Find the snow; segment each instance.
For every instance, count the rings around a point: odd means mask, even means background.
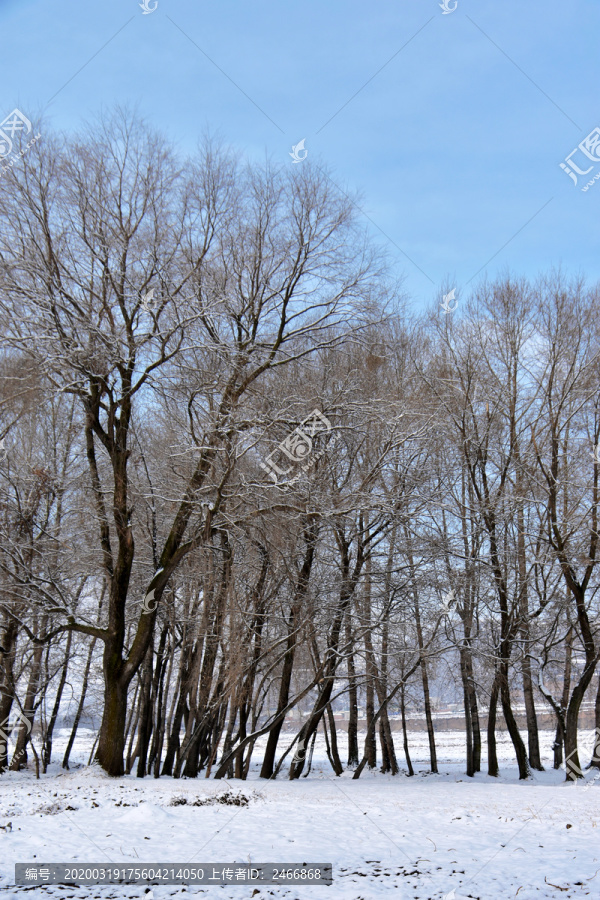
[[[143,885],[14,887],[14,862],[163,863],[333,862],[332,886],[152,886],[153,898],[208,896],[223,898],[363,900],[391,897],[420,900],[478,898],[482,900],[600,897],[600,782],[590,770],[583,784],[565,784],[563,771],[551,770],[553,732],[540,732],[545,770],[520,783],[508,735],[499,733],[500,779],[481,774],[470,780],[463,774],[464,738],[460,732],[438,732],[439,776],[427,772],[427,735],[416,731],[409,736],[416,776],[387,776],[367,771],[355,782],[350,771],[335,779],[328,763],[323,742],[318,740],[310,776],[290,783],[284,771],[275,782],[258,778],[258,762],[247,781],[200,779],[109,778],[96,766],[81,766],[63,774],[57,764],[38,781],[33,771],[0,775],[0,827],[12,822],[12,830],[0,830],[0,893],[3,900],[23,897],[104,898],[149,897]],[[74,762],[86,761],[93,735],[82,731]],[[247,805],[235,806],[217,801],[232,793],[247,797]],[[56,735],[55,756],[59,761],[68,730]],[[591,733],[581,732],[581,749],[590,743]],[[293,734],[283,734],[281,751],[292,741]],[[402,758],[400,735],[395,735],[399,762]],[[340,752],[344,759],[344,732],[339,732]]]

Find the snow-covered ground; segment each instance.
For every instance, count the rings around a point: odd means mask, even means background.
[[[322,744],[317,743],[311,776],[290,783],[283,772],[276,781],[262,781],[254,770],[247,782],[235,781],[109,778],[95,766],[74,768],[63,774],[56,764],[38,782],[33,771],[0,775],[0,858],[0,896],[5,900],[24,897],[87,898],[131,898],[148,896],[143,886],[14,887],[14,862],[146,863],[333,862],[332,886],[153,886],[153,898],[204,896],[267,899],[271,897],[358,900],[394,896],[402,900],[442,898],[477,898],[481,900],[600,897],[600,779],[591,784],[594,770],[578,785],[564,784],[564,773],[551,770],[551,732],[541,733],[545,771],[519,783],[508,736],[499,736],[500,779],[490,779],[484,773],[471,780],[464,775],[464,737],[458,732],[437,733],[440,775],[427,774],[426,733],[414,732],[410,738],[415,777],[391,777],[367,771],[355,782],[350,772],[334,778]],[[82,732],[72,764],[86,760],[91,746]],[[230,792],[247,797],[247,805],[235,806],[217,801]],[[59,761],[66,732],[55,739],[55,758]],[[580,742],[584,761],[591,734],[582,732]],[[400,735],[395,735],[399,761],[403,764]],[[291,738],[283,734],[282,750]]]

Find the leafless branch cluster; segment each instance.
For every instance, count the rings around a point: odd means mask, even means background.
[[[81,136],[46,139],[0,182],[0,315],[2,327],[0,430],[5,454],[0,464],[0,770],[26,766],[28,742],[41,732],[43,768],[50,765],[54,728],[68,706],[72,732],[62,764],[67,766],[83,715],[98,713],[95,756],[108,773],[245,776],[259,753],[260,775],[274,778],[288,759],[291,779],[307,773],[317,732],[323,732],[332,769],[375,767],[399,772],[392,726],[400,718],[407,769],[412,774],[406,718],[421,709],[428,729],[431,771],[438,771],[434,717],[438,700],[454,691],[463,701],[467,775],[480,771],[485,728],[489,773],[497,775],[496,732],[500,714],[510,734],[522,779],[541,764],[537,722],[542,708],[556,726],[555,767],[566,761],[568,779],[583,774],[577,743],[580,713],[600,660],[597,554],[600,457],[598,293],[555,272],[532,285],[509,275],[477,289],[456,313],[408,318],[380,255],[356,220],[353,203],[310,163],[286,171],[273,165],[249,166],[210,140],[186,161],[134,116],[118,110]],[[348,759],[341,761],[337,732],[342,713],[348,726]],[[518,724],[522,701],[528,740],[526,747]],[[363,748],[358,741],[361,707],[367,732]],[[596,689],[595,723],[600,736],[600,688]],[[590,763],[600,768],[600,737]]]

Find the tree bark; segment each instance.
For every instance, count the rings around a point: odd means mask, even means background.
[[[124,773],[125,729],[127,713],[127,693],[128,683],[124,683],[120,676],[120,666],[107,646],[104,657],[105,687],[103,717],[98,742],[96,757],[104,770],[113,777],[121,777]]]
[[[350,569],[350,544],[339,530],[337,536],[341,557],[342,581],[339,600],[334,615],[328,638],[326,655],[324,662],[324,675],[318,686],[318,695],[309,718],[301,730],[300,734],[305,746],[316,732],[332,693],[339,660],[338,652],[340,637],[344,619],[350,604],[365,562],[364,547],[359,537],[355,563],[351,574]],[[290,780],[300,777],[304,766],[304,758],[291,763],[289,776]],[[361,533],[363,531],[361,515]]]
[[[330,738],[328,738],[327,721],[325,718],[323,721],[323,728],[325,737],[327,754],[334,773],[339,777],[343,772],[343,767],[340,760],[338,751],[336,729],[335,721],[332,709],[330,704],[327,705],[327,718],[329,722],[329,732]]]
[[[596,768],[600,769],[600,676],[599,674],[595,703],[595,722],[594,745],[590,767]]]
[[[72,639],[72,630],[67,633],[67,639],[63,664],[60,679],[50,720],[48,726],[42,750],[42,770],[45,775],[51,760],[53,732],[57,719],[63,692],[65,686],[70,658],[70,654]]]
[[[461,676],[463,688],[463,698],[465,718],[466,760],[466,776],[473,777],[475,773],[474,752],[474,743],[473,728],[471,710],[471,700],[469,694],[469,680],[466,662],[466,652],[464,646],[461,646],[460,653],[460,660]]]
[[[39,643],[34,645],[30,674],[27,687],[23,710],[24,715],[29,723],[29,729],[21,723],[18,732],[13,756],[10,766],[10,771],[18,771],[27,765],[27,757],[26,746],[30,739],[35,717],[35,699],[38,692],[43,653],[43,644]]]
[[[553,749],[554,753],[553,768],[557,770],[561,767],[564,760],[563,752],[565,741],[565,721],[566,711],[570,695],[572,660],[573,638],[573,629],[569,628],[565,640],[565,662],[563,680],[563,687],[560,707],[558,711],[555,709],[557,721],[557,725]]]
[[[579,755],[577,741],[579,711],[587,689],[593,678],[595,666],[589,663],[573,691],[568,705],[565,723],[565,746],[566,780],[575,781],[583,776]]]
[[[405,702],[405,696],[404,685],[402,685],[401,690],[400,699],[401,715],[403,738],[403,742],[405,757],[408,769],[409,776],[414,776],[414,770],[413,768],[409,750],[407,725],[406,721]]]
[[[487,734],[488,744],[488,775],[492,777],[498,777],[499,773],[496,739],[496,727],[497,705],[500,688],[500,674],[497,672],[494,678],[491,691],[488,714]]]
[[[312,517],[306,521],[303,537],[305,545],[304,560],[299,575],[292,604],[287,622],[287,639],[280,684],[276,716],[280,715],[288,703],[298,635],[299,617],[304,604],[308,589],[314,558],[319,529],[316,519]],[[283,724],[283,718],[275,723],[270,731],[260,773],[261,778],[272,778],[273,770],[279,737]]]
[[[138,757],[137,778],[143,778],[146,774],[147,759],[153,725],[152,718],[152,693],[154,646],[151,638],[142,669],[142,682],[139,701],[140,705],[140,715],[138,723]]]
[[[348,702],[349,708],[347,734],[348,732],[348,767],[354,767],[358,765],[359,759],[358,734],[358,695],[356,681],[356,671],[354,659],[352,628],[352,617],[349,611],[345,625],[345,638],[347,649]]]
[[[367,766],[371,769],[377,768],[377,760],[376,728],[374,719],[375,713],[375,668],[374,651],[371,634],[371,594],[370,571],[370,562],[368,559],[365,569],[364,593],[362,616],[362,625],[364,632],[366,671],[366,707],[365,711],[367,728],[364,753],[367,760]]]
[[[515,719],[512,711],[510,693],[508,679],[508,662],[502,661],[500,667],[500,693],[504,718],[515,750],[519,772],[519,779],[526,779],[531,776],[526,750]]]
[[[17,644],[18,628],[16,621],[10,617],[6,625],[2,639],[2,648],[0,659],[2,663],[2,681],[0,687],[0,725],[4,734],[6,730],[12,708],[15,688],[14,679],[14,662]],[[0,733],[0,774],[8,768],[8,744]]]
[[[94,649],[97,639],[93,638],[90,645],[83,674],[81,693],[69,740],[65,752],[62,763],[62,768],[68,770],[69,768],[69,760],[76,736],[83,710],[88,687],[89,677],[89,673]]]

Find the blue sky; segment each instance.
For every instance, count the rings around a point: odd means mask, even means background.
[[[203,131],[210,129],[251,158],[271,157],[291,166],[290,149],[303,138],[311,160],[327,166],[339,187],[361,191],[365,221],[376,240],[388,249],[392,271],[405,277],[405,288],[416,308],[432,302],[443,289],[470,290],[480,277],[507,270],[532,277],[553,266],[595,282],[600,279],[599,229],[600,180],[585,193],[580,190],[600,167],[579,153],[572,160],[592,172],[575,186],[559,165],[600,122],[597,74],[600,15],[599,0],[525,0],[459,0],[454,12],[444,15],[437,0],[382,0],[369,4],[352,0],[249,1],[159,0],[155,12],[144,16],[137,0],[44,0],[0,0],[3,66],[0,96],[1,119],[16,106],[33,119],[43,113],[55,128],[73,129],[113,102],[133,104],[184,151],[192,149]]]

